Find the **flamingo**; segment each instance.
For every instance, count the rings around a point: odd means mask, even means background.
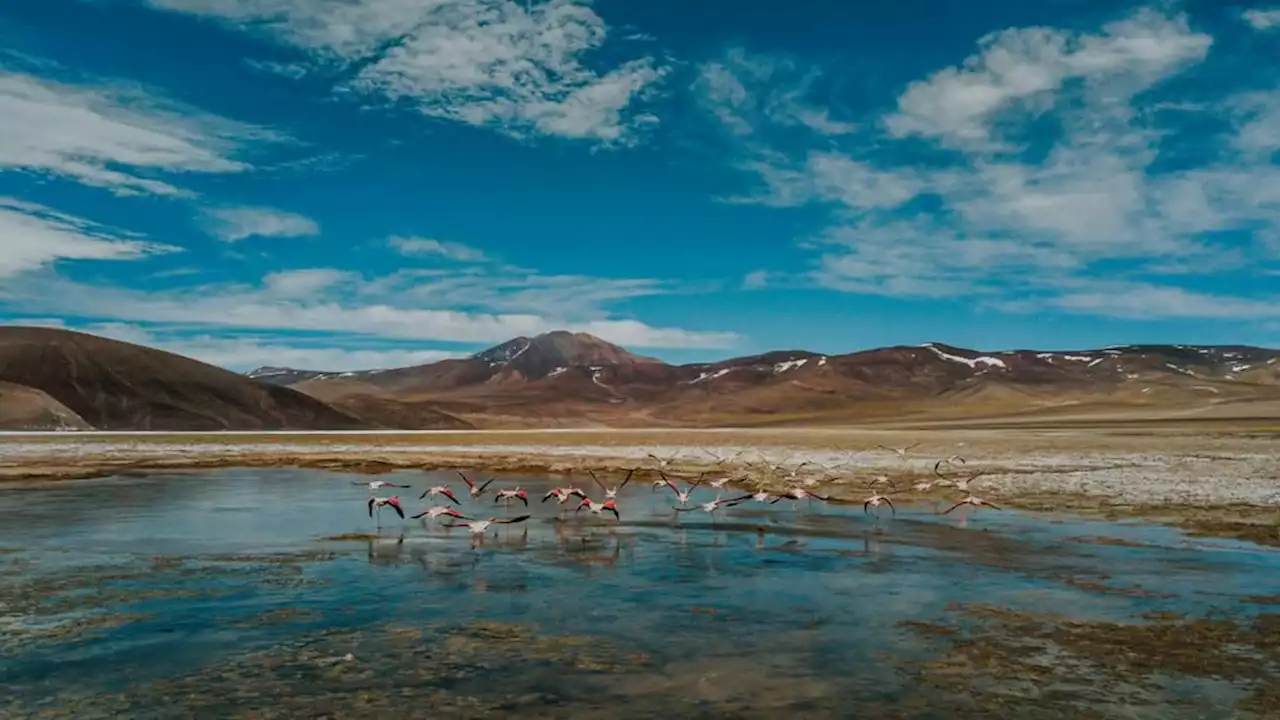
[[[754,501],[760,503],[772,503],[772,498],[771,494],[765,491],[760,491],[751,495],[750,498]]]
[[[504,507],[509,507],[510,500],[517,499],[523,502],[527,508],[528,504],[527,491],[518,488],[499,490],[496,494],[494,500],[495,503],[502,501],[504,502]]]
[[[979,470],[966,477],[962,478],[952,478],[944,476],[939,473],[939,477],[942,478],[942,482],[956,488],[962,492],[969,492],[969,485],[983,475],[985,471]]]
[[[377,523],[380,528],[380,513],[381,507],[386,506],[392,507],[399,516],[403,519],[405,516],[403,509],[397,496],[386,498],[382,498],[374,496],[368,499],[368,511],[371,518],[375,516],[375,509],[378,513],[378,518]]]
[[[589,470],[588,472],[597,485],[604,491],[606,500],[611,500],[616,499],[618,492],[627,485],[637,468],[632,468],[627,474],[621,484],[611,489],[606,487],[595,474],[593,471]]]
[[[435,506],[416,515],[412,516],[412,519],[420,519],[425,517],[431,519],[436,519],[443,515],[446,515],[454,518],[463,519],[469,519],[454,508],[447,506]]]
[[[697,480],[684,491],[682,491],[664,474],[660,473],[667,485],[676,494],[682,508],[688,505],[690,495],[701,483],[706,474],[705,472],[700,474]]]
[[[724,488],[729,483],[735,480],[744,479],[740,476],[726,476],[711,481],[707,484],[712,488],[719,490]]]
[[[870,515],[869,508],[878,508],[883,504],[887,505],[891,510],[891,514],[896,516],[896,510],[888,497],[873,491],[873,494],[864,501],[864,514]]]
[[[879,475],[869,482],[867,486],[869,489],[874,488],[877,484],[884,483],[888,484],[890,488],[896,491],[896,485],[887,475]]]
[[[896,454],[900,460],[906,461],[908,451],[920,445],[922,443],[918,442],[908,446],[899,448],[894,448],[879,444],[876,446],[883,449],[888,450]]]
[[[371,493],[375,492],[379,489],[384,487],[405,488],[409,488],[412,486],[406,485],[396,484],[388,481],[380,480],[365,482],[352,482],[352,485],[360,486],[362,485],[368,488]]]
[[[981,507],[989,507],[996,510],[1001,510],[1002,508],[971,494],[966,498],[958,502],[947,510],[941,514],[947,514],[959,507],[963,505],[970,505],[976,508]]]
[[[473,520],[468,522],[458,523],[449,523],[445,527],[467,527],[470,533],[474,535],[482,535],[492,525],[518,523],[528,520],[531,516],[526,514],[512,518],[492,518],[485,520]]]
[[[558,503],[562,504],[575,495],[585,498],[587,496],[582,491],[576,488],[560,487],[555,487],[543,496],[542,501],[544,503],[553,498],[557,499]]]
[[[597,502],[584,497],[575,512],[576,513],[585,507],[593,514],[600,515],[604,512],[609,512],[614,514],[615,518],[620,521],[620,515],[614,500],[607,500],[603,502]]]
[[[478,486],[472,481],[459,471],[458,474],[468,486],[470,496],[473,500],[477,499],[482,495],[489,484],[493,482],[496,478],[491,477],[482,484]]]
[[[452,491],[446,486],[441,485],[432,487],[427,490],[420,496],[420,500],[424,499],[429,496],[442,496],[447,498],[455,504],[461,505],[459,501]]]
[[[754,496],[749,494],[726,500],[717,495],[716,499],[691,508],[687,507],[672,507],[677,512],[703,511],[711,515],[713,524],[715,522],[714,517],[714,512],[721,507],[727,507],[735,505],[751,498]]]
[[[796,487],[791,487],[784,494],[770,501],[770,504],[775,504],[785,499],[789,499],[793,501],[793,509],[795,507],[794,502],[807,499],[811,504],[813,499],[817,499],[827,503],[828,497],[822,496],[804,488]]]
[[[703,447],[703,452],[715,460],[714,465],[719,466],[731,462],[743,454],[742,450],[727,456],[722,456]]]
[[[670,458],[664,459],[652,453],[647,453],[648,457],[658,461],[658,470],[666,470],[676,458],[676,455],[672,455]]]

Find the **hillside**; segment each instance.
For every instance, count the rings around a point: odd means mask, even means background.
[[[1088,350],[983,352],[934,343],[828,355],[799,350],[779,351],[709,363],[676,366],[632,354],[603,340],[582,334],[550,333],[534,338],[518,338],[469,357],[396,370],[300,374],[296,389],[343,407],[377,398],[384,404],[425,404],[482,426],[612,425],[617,426],[747,425],[859,422],[917,418],[944,419],[1093,411],[1185,412],[1218,405],[1280,400],[1280,351],[1241,346],[1121,346]],[[274,369],[281,378],[293,371]]]
[[[79,430],[92,429],[85,421],[65,406],[42,391],[16,384],[0,382],[0,430],[59,430],[70,429]]]
[[[24,404],[35,409],[6,421],[7,427],[42,427],[48,414],[65,414],[69,424],[76,425],[75,418],[94,428],[106,430],[252,430],[283,429],[322,430],[369,428],[367,424],[314,398],[291,389],[259,383],[232,372],[169,353],[81,333],[49,328],[0,327],[0,381],[26,390],[7,390],[6,397],[21,398]]]

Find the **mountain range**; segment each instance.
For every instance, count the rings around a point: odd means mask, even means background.
[[[0,428],[124,429],[143,430],[296,429],[308,430],[614,426],[635,427],[814,425],[898,421],[915,422],[1119,413],[1273,415],[1280,404],[1280,351],[1248,346],[1136,345],[1065,351],[1021,350],[983,352],[934,343],[829,355],[800,350],[785,350],[709,363],[674,365],[634,353],[590,335],[558,331],[509,341],[467,357],[404,368],[339,372],[266,366],[241,375],[177,355],[72,331],[44,328],[0,327]]]

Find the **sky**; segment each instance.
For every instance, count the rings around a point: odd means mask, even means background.
[[[716,0],[46,0],[0,6],[0,323],[67,327],[161,348],[239,371],[266,364],[332,371],[426,363],[556,328],[581,331],[672,362],[706,361],[780,348],[833,353],[932,341],[979,349],[1073,349],[1132,343],[1280,344],[1280,5],[1212,0],[1129,2],[1082,0],[897,0],[891,2]]]

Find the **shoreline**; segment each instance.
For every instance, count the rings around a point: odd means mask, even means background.
[[[390,433],[78,433],[0,434],[0,484],[196,472],[230,467],[295,467],[370,475],[413,470],[477,470],[496,475],[575,476],[582,483],[589,468],[603,476],[619,476],[632,467],[655,468],[648,453],[671,459],[668,473],[690,479],[707,470],[716,476],[747,471],[749,476],[729,487],[778,492],[789,484],[783,476],[799,465],[798,476],[820,480],[812,489],[842,502],[861,503],[869,493],[867,483],[878,476],[889,476],[897,490],[887,493],[901,504],[941,504],[965,497],[952,487],[915,492],[910,487],[933,476],[934,462],[959,453],[967,461],[954,467],[986,473],[973,482],[974,493],[1003,507],[1173,525],[1193,535],[1236,539],[1280,547],[1280,467],[1276,464],[1277,441],[1249,434],[1117,433],[1113,431],[1043,430],[1042,431],[947,430],[917,432],[839,428],[769,430],[703,429],[693,438],[688,430],[439,431]],[[741,464],[761,457],[787,469],[772,475]],[[705,450],[724,456],[743,451],[727,474]],[[904,458],[876,446],[900,447],[921,443]],[[850,464],[826,475],[819,465]]]

